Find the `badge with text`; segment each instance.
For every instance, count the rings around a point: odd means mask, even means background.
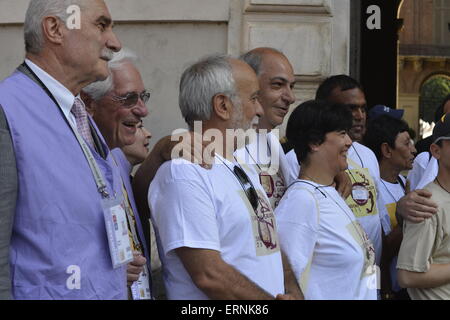
[[[133,283],[131,287],[131,289],[133,300],[151,300],[151,294],[150,287],[149,274],[148,270],[147,265],[144,265],[144,269],[141,273],[138,280]]]
[[[124,205],[122,199],[108,200],[103,200],[103,206],[105,222],[113,268],[117,268],[133,260],[133,256],[128,231],[127,219]]]
[[[378,211],[376,203],[377,196],[375,183],[369,173],[368,169],[364,168],[360,168],[356,169],[346,170],[351,178],[352,184],[352,192],[346,200],[347,205],[348,205],[356,217],[360,218],[363,217],[377,215]]]
[[[270,204],[266,199],[265,195],[261,190],[256,190],[259,199],[258,202],[258,208],[254,211],[247,199],[246,201],[252,224],[253,234],[255,243],[256,253],[257,256],[263,256],[272,254],[280,251],[280,247],[278,241],[277,227],[274,214]],[[246,197],[242,191],[242,198]]]
[[[264,189],[270,202],[272,209],[275,209],[278,205],[286,190],[286,185],[282,176],[279,171],[275,175],[270,175],[267,170],[265,171],[261,171],[259,175],[260,182]]]
[[[364,230],[358,221],[353,221],[348,226],[347,224],[347,229],[353,238],[361,247],[363,252],[364,258],[364,263],[362,271],[362,277],[368,276],[373,274],[376,272],[375,261],[375,250],[372,243]]]

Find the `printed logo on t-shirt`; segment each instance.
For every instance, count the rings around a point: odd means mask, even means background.
[[[261,190],[257,190],[258,196],[259,197],[258,206],[257,210],[251,210],[251,217],[254,240],[255,240],[256,256],[262,256],[272,254],[280,250],[279,246],[276,223],[274,214],[271,206],[264,195]]]
[[[270,175],[267,170],[263,170],[259,175],[260,182],[264,189],[270,202],[271,206],[273,210],[277,207],[286,190],[286,185],[284,179],[280,173],[280,169],[276,174]]]
[[[364,168],[358,169],[350,169],[346,170],[350,177],[353,184],[352,187],[352,192],[346,200],[346,202],[356,217],[361,218],[361,217],[377,215],[378,213],[376,202],[377,195],[376,192],[376,188],[373,180],[369,173],[368,169]]]

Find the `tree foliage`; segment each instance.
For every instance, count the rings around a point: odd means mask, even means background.
[[[434,122],[434,117],[435,111],[439,106],[447,95],[450,94],[450,78],[442,75],[434,77],[426,81],[423,85],[421,90],[420,107],[420,118],[429,123]]]

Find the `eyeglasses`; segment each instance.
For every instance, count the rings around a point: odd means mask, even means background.
[[[237,177],[241,184],[249,201],[252,206],[253,210],[257,211],[258,205],[258,196],[256,191],[254,187],[246,173],[238,166],[234,166],[233,170],[236,177]]]
[[[133,92],[126,94],[128,95],[122,96],[111,96],[111,97],[114,101],[118,102],[123,106],[127,108],[131,108],[135,106],[138,102],[139,98],[143,101],[144,104],[146,104],[150,98],[151,94],[147,91],[146,90],[140,93],[134,92]]]

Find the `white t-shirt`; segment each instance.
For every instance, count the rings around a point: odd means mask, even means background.
[[[380,218],[377,206],[378,196],[378,192],[375,191],[379,189],[379,183],[380,175],[379,166],[375,154],[368,148],[356,142],[354,142],[348,152],[348,169],[350,170],[357,169],[356,166],[368,169],[370,176],[363,179],[357,174],[352,174],[352,177],[361,180],[365,180],[369,178],[373,179],[375,185],[374,190],[369,190],[372,197],[369,200],[363,209],[370,211],[367,213],[360,210],[354,211],[355,215],[374,245],[376,252],[376,265],[380,264],[382,249],[382,238],[381,233],[382,231]],[[286,156],[292,172],[296,172],[297,177],[300,170],[300,167],[294,150],[291,150]],[[372,194],[375,192],[376,195]]]
[[[289,166],[286,157],[278,138],[271,132],[267,134],[259,133],[254,141],[250,144],[236,151],[236,158],[249,174],[251,174],[258,179],[265,190],[273,209],[276,208],[284,193],[288,185],[293,181]]]
[[[180,300],[187,299],[209,299],[206,295],[195,286],[174,249],[184,247],[207,249],[219,251],[223,260],[273,296],[284,292],[284,280],[280,250],[276,229],[275,218],[261,185],[250,177],[260,196],[260,203],[265,206],[262,213],[260,204],[257,217],[239,181],[233,173],[234,164],[217,156],[223,163],[216,161],[211,170],[206,170],[197,165],[181,160],[176,160],[164,163],[158,171],[149,188],[148,199],[157,238],[159,251],[163,266],[164,281],[168,298]]]
[[[430,183],[435,179],[438,173],[438,164],[437,160],[432,156],[430,160],[430,152],[423,152],[416,156],[414,161],[412,170],[408,174],[408,179],[410,182],[410,189],[411,191],[419,189],[422,189]]]
[[[393,230],[398,223],[395,215],[396,211],[396,205],[399,200],[405,195],[405,191],[403,187],[400,183],[391,183],[384,180],[380,178],[379,191],[380,198],[379,201],[379,207],[381,220],[383,228],[384,234],[387,235]],[[397,272],[396,268],[397,262],[397,255],[392,260],[390,264],[390,269],[391,281],[392,289],[396,292],[401,290],[397,280]],[[399,176],[402,180],[404,185],[406,185],[406,180],[403,176]]]
[[[316,300],[329,299],[342,299],[349,300],[362,299],[377,300],[376,275],[374,268],[374,249],[366,234],[355,218],[351,210],[333,187],[322,186],[310,181],[297,180],[287,191],[275,212],[278,224],[280,241],[283,252],[287,255],[296,277],[300,283],[306,299]],[[363,242],[367,243],[371,258],[367,258]],[[365,270],[369,270],[370,274],[365,274]]]
[[[376,157],[372,150],[361,144],[357,142],[353,142],[351,147],[348,152],[348,157],[362,167],[368,169],[378,188],[378,185],[380,177],[380,171],[378,162]]]

